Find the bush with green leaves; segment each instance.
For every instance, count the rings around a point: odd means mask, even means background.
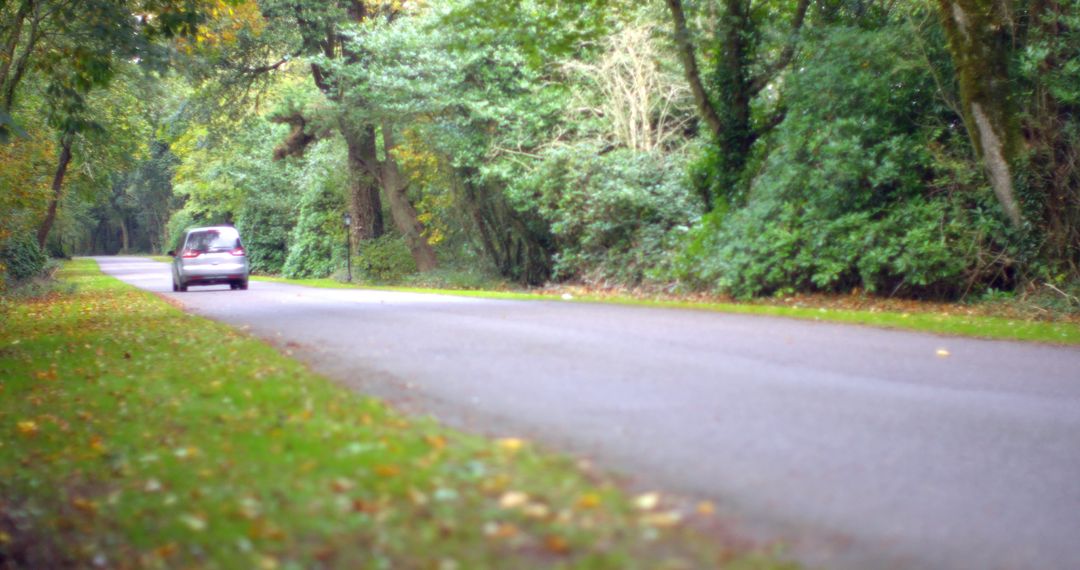
[[[0,285],[4,284],[8,279],[18,282],[34,277],[42,273],[46,266],[48,259],[31,234],[15,235],[0,246]]]
[[[742,296],[784,293],[801,290],[844,291],[857,288],[889,294],[955,296],[966,291],[980,266],[991,236],[1008,236],[1003,223],[984,209],[970,207],[990,191],[984,188],[952,192],[946,180],[952,173],[936,150],[962,145],[964,140],[945,127],[951,115],[934,96],[933,78],[905,35],[893,30],[834,29],[826,36],[807,41],[812,59],[787,79],[788,111],[773,140],[775,149],[763,162],[745,208],[711,213],[693,232],[677,265],[677,275],[686,282]]]
[[[394,283],[402,281],[405,277],[417,271],[415,262],[405,242],[401,237],[392,234],[388,234],[376,239],[365,241],[359,245],[357,255],[353,257],[353,270],[361,279],[378,282]]]
[[[302,278],[325,277],[345,267],[345,230],[342,219],[345,203],[344,191],[347,187],[348,170],[343,166],[346,159],[343,141],[338,138],[330,138],[313,145],[305,155],[303,167],[297,179],[297,184],[302,193],[299,202],[299,214],[289,240],[288,253],[282,268],[282,274],[289,278]]]
[[[576,145],[554,147],[546,151],[541,162],[512,188],[512,192],[522,201],[530,196],[542,217],[549,223],[557,241],[556,278],[636,286],[670,259],[678,242],[676,236],[701,214],[701,203],[692,193],[685,176],[685,165],[679,155],[619,149],[604,153],[591,142]]]

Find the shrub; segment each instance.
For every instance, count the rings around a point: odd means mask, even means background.
[[[247,199],[237,218],[237,227],[243,239],[252,272],[267,274],[275,274],[280,273],[287,259],[289,237],[294,228],[296,217],[293,209],[288,203],[285,196],[266,196],[260,193],[251,196]]]
[[[6,280],[1,273],[6,273],[7,277],[14,281],[22,281],[40,275],[46,267],[48,258],[38,245],[34,237],[28,234],[22,234],[10,238],[0,249],[0,283],[4,283]]]
[[[693,231],[676,265],[676,276],[688,283],[744,297],[801,290],[844,291],[857,288],[889,294],[956,296],[965,293],[982,270],[991,237],[1001,240],[1010,235],[1000,220],[978,207],[979,195],[991,196],[984,188],[968,187],[954,193],[951,167],[942,161],[952,150],[965,144],[962,138],[926,119],[936,115],[944,124],[951,115],[935,100],[932,78],[906,44],[905,36],[894,31],[848,30],[837,30],[809,45],[814,59],[788,77],[789,109],[772,142],[774,147],[752,184],[746,207],[728,212],[716,211]]]
[[[669,260],[677,244],[674,232],[689,225],[701,212],[700,201],[692,195],[685,176],[685,164],[678,157],[626,149],[620,149],[602,154],[591,144],[550,149],[538,167],[513,190],[520,196],[534,196],[539,213],[549,222],[557,244],[555,271],[557,278],[581,278],[591,282],[604,281],[627,285],[639,284]]]
[[[378,282],[399,282],[407,276],[417,271],[415,262],[403,238],[393,235],[386,235],[376,239],[363,242],[358,249],[358,253],[353,259],[353,267],[355,272],[365,279]]]

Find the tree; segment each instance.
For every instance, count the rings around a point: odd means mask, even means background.
[[[86,110],[85,96],[92,90],[107,85],[115,75],[117,67],[129,61],[138,61],[150,66],[163,64],[162,50],[153,41],[158,38],[194,33],[207,7],[206,3],[186,0],[160,0],[150,3],[134,0],[19,0],[0,4],[0,130],[4,139],[12,129],[15,104],[19,87],[32,72],[44,86],[50,124],[56,132],[58,151],[52,185],[53,196],[37,233],[38,242],[43,247],[52,227],[63,190],[65,177],[72,160],[72,148],[77,134],[96,125]]]
[[[1005,215],[1015,227],[1023,222],[1014,187],[1014,165],[1020,140],[1009,77],[1009,56],[1012,2],[985,0],[939,0],[940,13],[947,33],[957,75],[964,122],[977,156],[984,165],[994,191]]]
[[[716,198],[741,196],[745,184],[740,181],[752,147],[758,139],[777,125],[785,116],[782,108],[774,109],[770,115],[755,121],[752,112],[752,101],[793,61],[799,34],[805,22],[810,0],[798,0],[791,15],[790,28],[777,54],[761,48],[761,18],[750,0],[724,0],[718,31],[711,46],[713,89],[709,89],[698,64],[698,51],[690,29],[682,0],[666,0],[673,21],[675,45],[698,110],[716,146],[713,179],[705,183],[702,192],[707,204],[712,205]]]

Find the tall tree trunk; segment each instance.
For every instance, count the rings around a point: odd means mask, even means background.
[[[799,0],[794,6],[789,39],[775,60],[770,62],[758,61],[757,26],[751,13],[750,0],[724,0],[724,12],[721,19],[719,41],[716,47],[714,76],[718,92],[711,98],[704,88],[682,0],[666,0],[674,24],[676,49],[697,108],[717,145],[715,177],[701,192],[707,206],[711,209],[717,196],[738,199],[743,195],[743,172],[755,141],[779,123],[783,116],[783,109],[778,109],[773,117],[756,125],[752,120],[751,106],[754,99],[793,60],[800,32],[805,22],[810,0]],[[750,72],[756,65],[762,70],[755,76]]]
[[[130,244],[130,238],[128,224],[125,217],[121,216],[119,221],[121,233],[121,253],[126,254],[129,252]]]
[[[674,37],[678,55],[698,110],[713,136],[719,136],[723,129],[722,123],[716,108],[708,96],[701,79],[694,46],[687,23],[684,8],[681,0],[666,0],[667,4],[672,15],[675,32]]]
[[[1014,174],[1012,162],[1017,153],[1019,138],[1019,129],[1010,103],[1012,94],[1008,69],[1008,60],[1010,41],[1009,0],[939,0],[940,16],[947,34],[950,52],[957,72],[964,122],[976,154],[984,166],[997,199],[1012,226],[1022,225],[1022,215],[1014,190]]]
[[[31,55],[36,48],[37,43],[41,36],[40,26],[42,19],[40,11],[40,6],[36,6],[33,0],[26,0],[21,6],[17,15],[18,21],[11,37],[16,42],[9,47],[13,48],[4,56],[3,71],[0,75],[0,110],[10,113],[14,105],[16,89],[28,69]],[[31,27],[21,53],[16,58],[16,48],[21,38],[23,22],[27,16],[31,18]]]
[[[20,4],[16,13],[5,43],[3,47],[3,51],[0,55],[0,92],[6,92],[6,87],[8,80],[8,74],[15,59],[15,51],[21,38],[23,25],[31,6],[31,2],[25,1]],[[8,107],[4,105],[0,110],[11,111]]]
[[[344,116],[339,121],[339,128],[347,143],[349,172],[348,207],[354,222],[351,227],[354,242],[382,237],[384,231],[384,223],[377,179],[379,164],[377,153],[375,129],[371,127],[353,127]]]
[[[38,246],[44,250],[48,236],[55,221],[59,201],[62,195],[64,178],[72,157],[72,148],[74,136],[74,132],[68,131],[61,136],[61,148],[56,169],[51,187],[53,194],[50,200],[46,216],[37,233]]]
[[[402,234],[420,272],[431,271],[437,267],[438,263],[434,250],[423,235],[423,226],[418,219],[416,210],[406,196],[407,183],[402,176],[392,152],[396,146],[393,133],[393,127],[389,121],[384,121],[382,127],[385,157],[382,170],[382,185],[389,201],[391,212],[395,225]]]

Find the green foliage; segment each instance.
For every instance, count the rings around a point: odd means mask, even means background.
[[[42,273],[48,260],[47,256],[39,247],[33,236],[26,234],[19,234],[0,244],[0,286],[4,285],[7,280],[4,273],[14,281],[22,281],[36,276]]]
[[[807,47],[815,55],[788,79],[789,110],[775,137],[777,148],[764,163],[759,177],[754,181],[748,206],[725,215],[716,212],[694,231],[677,270],[682,279],[742,296],[809,290],[843,291],[857,287],[885,293],[952,295],[963,293],[979,270],[988,235],[1002,235],[1003,227],[977,210],[968,210],[962,197],[932,191],[935,180],[948,173],[948,165],[938,164],[930,148],[964,143],[936,128],[920,127],[920,118],[934,112],[947,114],[933,98],[932,81],[903,36],[895,30],[834,29]]]
[[[546,152],[542,161],[512,189],[513,194],[534,199],[539,212],[551,226],[558,248],[555,268],[557,278],[582,278],[588,281],[632,285],[641,283],[650,272],[665,265],[674,247],[673,231],[686,229],[701,213],[699,202],[692,196],[684,174],[684,164],[673,156],[621,149],[599,155],[596,146],[583,145],[555,147]]]
[[[288,197],[262,194],[256,194],[247,200],[237,219],[236,226],[242,237],[246,249],[251,271],[255,273],[272,274],[280,273],[285,263],[288,253],[288,239],[293,229],[294,209],[290,207]]]
[[[343,166],[345,160],[343,144],[339,138],[320,142],[308,155],[308,159],[298,180],[299,186],[303,192],[299,202],[299,214],[288,242],[288,252],[281,269],[284,276],[293,278],[326,277],[345,266],[345,232],[342,220],[345,202],[343,192],[346,187],[347,171]]]
[[[374,240],[367,240],[360,244],[357,255],[353,259],[353,270],[364,280],[384,283],[389,282],[400,282],[408,275],[416,272],[416,264],[404,240],[397,236],[388,234]]]
[[[199,219],[195,213],[188,209],[184,208],[173,213],[169,219],[166,226],[166,250],[177,250],[182,247],[186,231],[193,227],[204,225]]]

